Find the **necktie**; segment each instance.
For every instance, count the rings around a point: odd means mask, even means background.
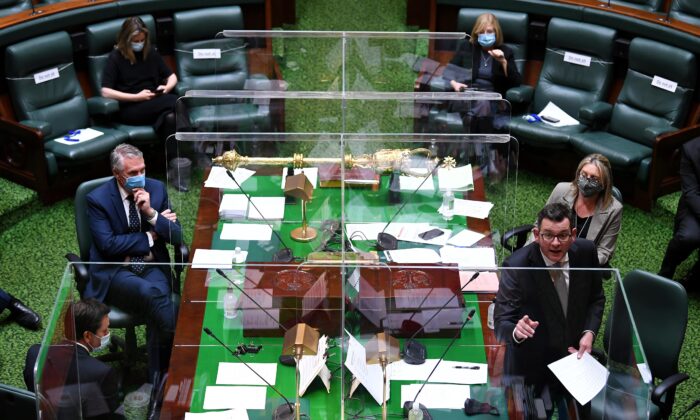
[[[556,291],[565,317],[566,317],[567,313],[568,301],[568,287],[565,280],[563,271],[560,269],[562,264],[558,262],[549,267],[554,268],[549,271]]]
[[[140,222],[133,195],[127,197],[129,204],[129,233],[137,233],[141,230],[140,226]],[[144,270],[144,256],[130,256],[130,269],[133,273],[137,274],[141,274]]]

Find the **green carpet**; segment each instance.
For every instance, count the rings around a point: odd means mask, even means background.
[[[35,193],[5,180],[0,179],[0,276],[0,286],[32,307],[45,319],[49,317],[58,284],[66,267],[64,253],[77,251],[72,199],[67,199],[49,207],[42,206],[38,201]],[[616,253],[612,263],[623,275],[636,268],[656,272],[660,265],[666,245],[671,237],[675,210],[679,197],[677,193],[660,199],[649,214],[626,205]],[[336,2],[317,0],[297,0],[299,22],[298,29],[355,30],[405,30],[405,2],[400,0]],[[514,208],[506,214],[493,214],[493,227],[501,232],[509,227],[532,222],[536,213],[543,205],[557,180],[525,173],[518,173]],[[23,387],[22,372],[27,347],[41,340],[43,331],[31,332],[5,320],[6,314],[0,315],[0,382]],[[700,300],[697,294],[691,293],[688,330],[680,361],[680,370],[689,373],[692,379],[680,386],[677,396],[676,410],[686,407],[700,395],[700,367],[695,356],[700,352]],[[185,239],[191,240],[197,203],[186,202],[176,209],[185,230]],[[687,261],[678,269],[677,278],[682,277],[693,262]],[[307,123],[303,112],[297,111],[298,125]],[[310,130],[314,127],[312,122],[307,124]]]

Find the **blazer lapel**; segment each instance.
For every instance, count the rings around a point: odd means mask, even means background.
[[[603,221],[607,219],[611,206],[605,209],[601,209],[602,203],[600,200],[597,205],[593,215],[591,217],[590,225],[587,237],[588,240],[596,241],[598,236],[601,232]]]
[[[128,232],[128,227],[127,216],[125,210],[121,197],[117,183],[116,178],[114,178],[110,183],[111,200],[114,208],[114,211],[117,216],[122,232]]]

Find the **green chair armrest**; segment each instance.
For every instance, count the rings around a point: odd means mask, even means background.
[[[20,124],[37,130],[41,132],[43,137],[47,137],[51,134],[52,128],[51,123],[46,121],[32,120],[24,120],[19,122]]]
[[[651,144],[655,143],[657,137],[665,133],[672,132],[677,130],[677,128],[672,126],[653,126],[651,127],[646,127],[644,131],[644,135],[646,140]]]
[[[107,116],[115,114],[119,111],[119,105],[118,100],[101,97],[92,97],[87,99],[88,111],[90,115],[98,115]]]
[[[532,100],[534,93],[534,87],[526,85],[521,86],[516,87],[509,89],[506,93],[506,98],[509,102],[519,104],[529,104]]]
[[[582,106],[579,110],[579,119],[581,123],[590,126],[600,126],[606,123],[610,120],[612,113],[613,106],[606,102],[599,101]]]
[[[191,90],[190,84],[186,81],[179,80],[174,89],[177,96],[184,96],[188,90]]]

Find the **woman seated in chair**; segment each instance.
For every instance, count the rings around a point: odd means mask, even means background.
[[[613,255],[621,225],[622,212],[623,206],[612,194],[613,183],[611,167],[607,158],[600,154],[592,154],[583,158],[579,164],[572,182],[557,183],[546,204],[560,202],[571,207],[575,215],[576,235],[594,242],[597,248],[598,259],[601,266],[609,266],[609,262]]]
[[[171,93],[177,82],[177,77],[167,66],[158,52],[151,47],[148,29],[140,17],[129,17],[123,23],[114,49],[109,56],[103,72],[101,93],[103,97],[114,99],[120,102],[120,119],[122,123],[130,125],[152,125],[162,140],[175,131],[175,109],[177,96]]]

